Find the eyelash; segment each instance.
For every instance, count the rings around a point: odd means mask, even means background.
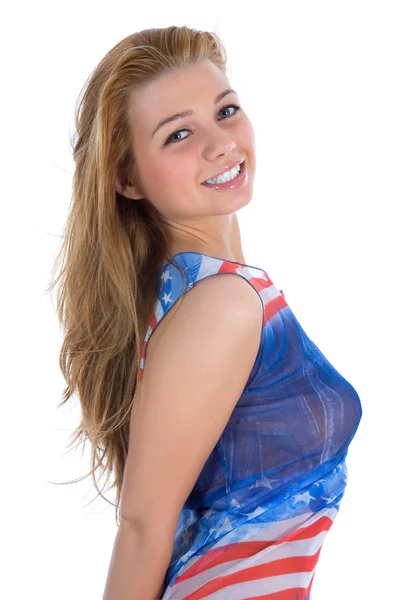
[[[180,140],[175,140],[177,141],[173,142],[170,141],[172,137],[173,136],[182,131],[188,131],[187,127],[182,129],[178,130],[173,133],[169,136],[164,144],[164,146],[171,144],[179,143],[181,141],[188,138],[184,138]],[[233,107],[237,110],[235,112],[227,117],[225,118],[229,118],[232,117],[237,114],[241,111],[241,107],[235,104],[230,104],[232,105],[227,105],[221,109],[220,113],[221,112],[226,109],[232,107]]]

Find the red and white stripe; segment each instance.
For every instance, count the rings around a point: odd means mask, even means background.
[[[321,547],[337,513],[337,508],[326,508],[316,513],[310,512],[291,519],[265,524],[254,524],[254,534],[247,532],[244,541],[229,544],[229,534],[224,536],[208,551],[200,557],[193,556],[183,568],[171,587],[167,588],[161,600],[199,600],[205,598],[209,600],[248,600],[252,599],[279,600],[309,600],[311,587]]]

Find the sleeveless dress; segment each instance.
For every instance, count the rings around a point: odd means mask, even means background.
[[[159,268],[155,311],[143,343],[139,375],[139,382],[143,373],[147,344],[157,325],[179,297],[202,279],[219,274],[236,274],[246,279],[259,295],[264,316],[261,340],[257,356],[248,380],[223,432],[207,460],[182,509],[175,534],[173,552],[165,577],[162,600],[251,600],[310,600],[311,587],[322,544],[337,514],[347,481],[346,456],[362,415],[360,399],[354,388],[332,365],[306,334],[287,303],[283,291],[276,288],[266,272],[259,268],[194,252],[182,252],[172,257],[183,268],[187,281],[183,290],[180,271],[168,262]]]

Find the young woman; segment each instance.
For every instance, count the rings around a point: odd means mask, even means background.
[[[89,440],[92,450],[92,477],[100,494],[94,475],[98,468],[114,479],[118,528],[103,598],[109,600],[208,598],[230,600],[260,597],[278,600],[308,599],[322,543],[337,513],[347,480],[345,459],[362,414],[359,396],[307,336],[284,298],[263,268],[246,264],[241,243],[237,212],[251,201],[256,168],[254,132],[236,91],[232,90],[226,75],[226,55],[218,35],[181,27],[143,30],[120,41],[103,59],[88,79],[77,110],[73,199],[63,242],[58,313],[66,331],[59,364],[67,382],[62,405],[76,392],[81,400],[82,420],[73,440]]]

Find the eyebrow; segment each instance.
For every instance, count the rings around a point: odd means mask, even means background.
[[[157,126],[153,132],[152,137],[154,137],[155,133],[162,127],[166,124],[177,119],[194,114],[194,112],[191,108],[186,110],[182,111],[171,116],[166,118],[159,122]],[[229,88],[218,94],[214,101],[215,105],[219,103],[224,97],[230,93],[233,93],[237,95],[236,91],[230,88]]]

